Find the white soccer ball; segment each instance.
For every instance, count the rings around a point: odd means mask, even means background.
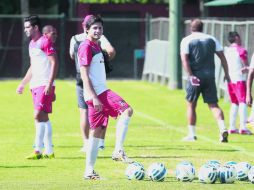
[[[210,160],[205,164],[210,165],[214,166],[218,171],[218,169],[221,165],[221,163],[217,160]]]
[[[217,171],[218,178],[221,183],[234,183],[234,182],[236,179],[236,172],[234,167],[228,166],[222,166],[218,168],[218,173]]]
[[[254,184],[254,166],[252,166],[248,174],[248,178],[251,183]]]
[[[236,178],[241,181],[244,181],[248,179],[248,175],[250,168],[251,170],[251,165],[249,163],[245,162],[239,162],[239,163],[235,165],[236,173]]]
[[[203,164],[199,170],[199,175],[198,173],[199,180],[201,183],[214,184],[217,179],[217,170],[214,166],[205,164],[204,165]]]
[[[156,163],[158,162],[154,163],[153,163],[148,167],[147,172],[148,177],[153,181],[164,181],[165,178],[167,174],[167,170],[164,164],[160,163]]]
[[[185,161],[180,163],[179,163],[176,168],[175,173],[176,177],[178,181],[187,182],[189,182],[193,181],[193,180],[195,176],[195,169],[192,163],[188,162],[189,161]]]
[[[235,167],[237,163],[238,162],[233,161],[229,161],[224,164],[226,166],[234,167],[235,169]]]
[[[145,170],[142,164],[135,162],[130,164],[129,164],[126,169],[125,172],[125,174],[129,180],[140,180],[144,179],[145,175]]]

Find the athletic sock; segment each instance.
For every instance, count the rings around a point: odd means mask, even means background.
[[[85,175],[91,174],[94,169],[94,166],[97,158],[98,152],[98,146],[100,139],[101,138],[96,138],[91,136],[90,138],[89,136],[89,142],[87,147],[86,158],[86,166]]]
[[[233,103],[231,104],[230,113],[230,122],[229,120],[230,125],[229,123],[230,130],[235,130],[236,128],[236,122],[238,110],[238,105]]]
[[[45,131],[44,140],[45,150],[45,154],[52,154],[53,152],[52,136],[52,127],[50,122],[49,119],[46,123],[45,121]]]
[[[239,109],[240,123],[240,129],[244,130],[248,129],[246,128],[247,116],[247,107],[246,103],[240,103],[239,105]]]
[[[226,129],[227,131],[224,120],[219,120],[217,121],[220,132],[221,133],[225,131]]]
[[[104,139],[100,139],[99,142],[98,146],[99,148],[104,149],[105,146],[104,143],[105,140]]]
[[[196,134],[195,127],[196,129],[195,125],[188,125],[189,136],[193,136],[192,137],[196,136]]]
[[[36,130],[35,139],[35,151],[37,151],[41,153],[42,151],[43,145],[43,141],[45,130],[45,122],[37,122],[36,120],[35,125]]]
[[[130,117],[126,115],[121,115],[117,123],[116,128],[116,138],[115,151],[123,150],[123,146],[124,142],[128,129],[128,127],[131,117]]]

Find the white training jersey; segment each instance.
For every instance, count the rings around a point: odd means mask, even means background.
[[[239,53],[236,47],[225,47],[224,51],[225,55],[228,65],[228,69],[231,80],[232,83],[236,83],[238,81],[244,81],[246,80],[246,76],[243,74],[241,70],[243,67]]]
[[[49,79],[51,71],[51,65],[48,56],[56,53],[54,46],[53,48],[53,43],[47,37],[43,35],[39,39],[35,41],[31,40],[29,46],[29,53],[31,65],[32,77],[30,83],[30,87],[31,89],[36,87],[43,86],[47,85],[49,83]]]
[[[78,51],[78,58],[80,66],[80,67],[85,66],[83,67],[89,66],[89,79],[91,80],[92,86],[96,94],[98,95],[102,93],[108,89],[106,85],[106,75],[104,62],[104,58],[99,45],[87,39],[85,41],[80,44]],[[84,84],[84,97],[85,101],[91,100],[92,98],[91,94],[88,93],[88,90],[85,90],[86,86]]]

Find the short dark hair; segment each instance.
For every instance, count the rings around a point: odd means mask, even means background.
[[[199,19],[193,19],[191,22],[190,27],[192,32],[202,32],[203,30],[203,22]]]
[[[238,32],[234,31],[230,31],[228,34],[228,40],[230,43],[234,43],[236,39],[234,38],[238,37],[239,37],[239,36]]]
[[[39,31],[41,31],[42,27],[41,26],[41,22],[39,17],[37,16],[39,15],[31,15],[27,17],[25,17],[24,21],[26,22],[30,22],[30,24],[34,27],[36,24],[38,27]]]
[[[96,23],[99,22],[103,25],[103,21],[100,15],[94,16],[95,15],[90,15],[88,19],[86,20],[85,25],[87,30],[90,29],[91,26]]]

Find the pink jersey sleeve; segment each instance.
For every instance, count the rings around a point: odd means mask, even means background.
[[[80,66],[89,66],[91,64],[92,58],[92,51],[91,47],[87,44],[86,43],[82,43],[79,47],[78,52],[78,59]]]
[[[247,57],[248,55],[247,50],[241,47],[237,48],[237,49],[240,57],[243,62],[247,62]]]
[[[56,51],[53,44],[51,40],[46,37],[45,37],[41,40],[43,40],[42,42],[42,46],[41,48],[48,56],[56,53]]]

